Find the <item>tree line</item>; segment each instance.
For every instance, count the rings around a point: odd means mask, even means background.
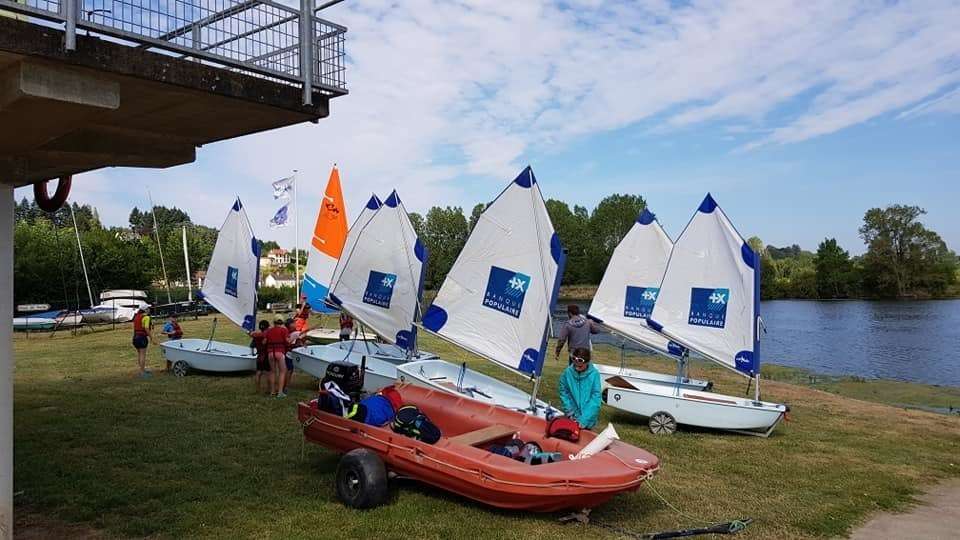
[[[938,297],[958,294],[958,260],[939,235],[919,222],[924,210],[915,206],[895,205],[867,210],[859,233],[867,248],[864,255],[853,257],[832,238],[824,239],[814,254],[795,245],[777,248],[754,237],[748,242],[762,257],[762,298],[855,298]],[[209,263],[218,230],[193,223],[189,215],[177,208],[132,209],[126,227],[103,227],[93,206],[72,204],[94,293],[111,288],[155,289],[163,280],[156,238],[158,233],[170,282],[183,282],[186,278],[182,252],[181,227],[186,226],[191,271],[204,270]],[[70,211],[66,207],[53,214],[45,213],[25,199],[16,206],[15,247],[15,302],[84,306],[87,302]],[[604,198],[593,210],[554,199],[546,200],[546,207],[555,228],[568,253],[562,284],[598,285],[615,248],[647,205],[640,195],[616,194]],[[424,214],[410,213],[411,223],[431,254],[424,283],[429,290],[440,287],[487,204],[475,204],[468,216],[459,206],[432,207]],[[274,241],[266,241],[262,253],[279,246]],[[165,293],[153,294],[155,300],[165,300]],[[303,253],[300,265],[307,264]]]

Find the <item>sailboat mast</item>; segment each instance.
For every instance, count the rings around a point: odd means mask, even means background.
[[[85,264],[85,260],[76,219],[73,207],[72,205],[67,205],[69,206],[76,236],[85,282],[88,293],[88,297],[90,304],[90,308],[92,309],[94,305],[94,301],[88,277],[87,269]]]
[[[182,225],[182,241],[184,258],[186,277],[188,289],[188,301],[193,302],[192,293],[192,283],[189,262],[187,240],[186,227]]]
[[[299,265],[299,220],[298,203],[297,170],[294,170],[293,192],[294,191],[293,199],[295,230],[295,240],[294,244],[295,262],[295,296],[294,306],[300,302],[300,288]]]
[[[156,216],[156,209],[149,188],[147,188],[148,194],[148,198],[150,202],[155,235],[158,245],[158,249],[163,277],[168,299],[168,303],[172,303],[169,281],[167,277],[160,239],[158,226]]]

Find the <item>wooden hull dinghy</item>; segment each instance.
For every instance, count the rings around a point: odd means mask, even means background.
[[[383,387],[393,384],[397,379],[397,366],[410,361],[432,359],[437,356],[419,350],[413,357],[408,356],[407,350],[395,344],[351,340],[324,345],[314,345],[298,347],[287,353],[294,363],[295,368],[321,379],[325,376],[327,368],[332,362],[347,362],[360,366],[365,358],[365,380],[363,389],[368,392],[374,392]]]
[[[442,437],[433,445],[396,433],[388,426],[376,427],[317,410],[314,402],[298,404],[298,415],[306,440],[348,455],[342,460],[337,473],[338,489],[369,491],[383,494],[378,500],[358,499],[378,504],[385,499],[387,472],[411,478],[491,506],[508,509],[542,512],[589,508],[601,505],[619,493],[636,490],[659,470],[659,459],[645,450],[615,440],[605,449],[585,459],[570,460],[569,456],[577,453],[598,435],[581,429],[579,443],[545,437],[546,420],[448,393],[400,383],[396,387],[404,404],[416,405],[441,431]],[[537,442],[545,452],[559,452],[563,457],[561,461],[534,466],[488,451],[490,445],[507,441],[517,434],[521,440]]]

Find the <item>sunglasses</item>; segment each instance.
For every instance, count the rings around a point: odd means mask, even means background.
[[[591,360],[583,358],[579,357],[573,357],[573,361],[579,363],[587,363]]]

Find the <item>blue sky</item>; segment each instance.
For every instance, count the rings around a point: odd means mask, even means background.
[[[339,163],[351,218],[372,190],[384,196],[396,187],[409,210],[421,212],[435,204],[471,207],[496,195],[525,164],[532,163],[545,195],[592,208],[604,195],[617,192],[643,194],[669,233],[676,236],[706,192],[711,191],[741,232],[775,245],[797,243],[809,250],[825,237],[834,236],[854,254],[864,251],[856,231],[867,208],[895,203],[918,204],[929,212],[922,220],[943,236],[951,248],[960,250],[960,222],[956,210],[960,188],[960,3],[944,1],[901,2],[771,1],[696,2],[571,0],[508,2],[421,0],[394,2],[350,0],[324,12],[325,16],[348,27],[349,95],[332,101],[330,119],[203,147],[192,164],[161,171],[112,169],[82,175],[75,184],[75,200],[95,204],[107,225],[123,224],[132,205],[146,206],[146,185],[157,203],[186,209],[197,222],[219,227],[235,193],[243,197],[258,235],[292,244],[293,229],[270,230],[265,226],[275,209],[268,183],[300,169],[302,246],[309,232],[331,164]]]

